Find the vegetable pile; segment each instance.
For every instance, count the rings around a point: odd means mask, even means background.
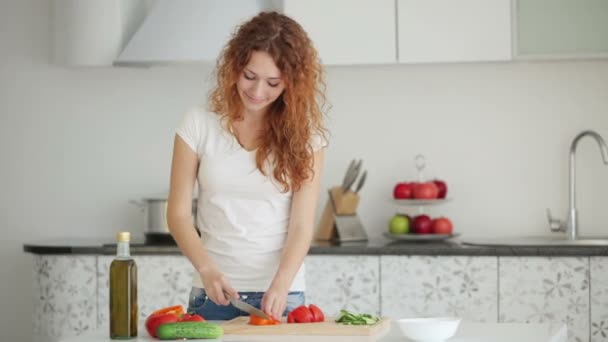
[[[148,316],[145,322],[145,326],[147,331],[151,336],[165,340],[172,339],[195,338],[204,338],[213,339],[222,336],[223,330],[219,325],[207,323],[203,317],[197,314],[192,314],[185,313],[181,304],[160,309],[155,311]]]
[[[340,313],[334,322],[347,325],[372,325],[378,323],[381,319],[377,316],[369,314],[361,314],[353,313],[343,309],[344,310],[340,310]]]

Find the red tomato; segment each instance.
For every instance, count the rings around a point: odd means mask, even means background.
[[[287,323],[296,323],[291,312],[289,312],[287,316]]]
[[[258,316],[252,315],[250,315],[250,318],[248,323],[251,325],[276,325],[281,323],[277,320],[272,318],[270,319],[265,319]]]
[[[324,315],[321,309],[317,306],[313,304],[310,304],[308,307],[311,313],[313,318],[312,321],[315,322],[323,322],[324,320]]]
[[[313,322],[313,316],[310,309],[304,305],[301,305],[292,310],[291,313],[296,323],[308,323]]]

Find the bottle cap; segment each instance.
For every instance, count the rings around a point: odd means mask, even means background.
[[[117,241],[120,242],[129,242],[130,240],[130,232],[120,232],[118,233],[117,234]]]

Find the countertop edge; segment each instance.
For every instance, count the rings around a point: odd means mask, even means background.
[[[497,257],[502,256],[525,257],[579,257],[608,256],[608,247],[592,247],[588,246],[558,247],[502,246],[473,246],[456,243],[434,243],[430,244],[404,243],[393,243],[389,242],[383,245],[376,242],[376,244],[358,243],[360,244],[324,245],[313,244],[307,255],[327,255],[356,256],[360,255],[371,256],[393,255],[416,256],[492,256]],[[23,245],[23,252],[39,255],[114,255],[116,250],[115,246],[110,244],[88,245],[58,245],[39,243],[27,243]],[[169,245],[133,245],[131,249],[131,255],[183,255],[178,247]]]

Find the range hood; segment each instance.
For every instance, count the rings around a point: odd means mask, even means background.
[[[214,63],[225,44],[233,32],[236,26],[260,12],[273,10],[281,11],[281,2],[275,0],[157,0],[152,5],[147,16],[120,53],[113,64],[117,66],[142,66],[169,65],[187,63]]]

